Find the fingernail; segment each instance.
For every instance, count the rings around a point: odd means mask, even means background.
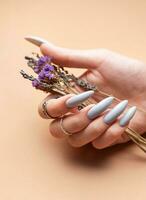
[[[98,103],[89,110],[87,114],[87,117],[92,120],[93,119],[97,117],[97,116],[108,108],[108,106],[112,104],[114,97],[108,97],[104,99]]]
[[[26,36],[25,39],[35,45],[39,47],[44,43],[47,43],[47,41],[39,37],[35,36]]]
[[[136,106],[134,106],[129,109],[128,110],[120,120],[119,123],[121,127],[122,125],[122,127],[127,125],[131,119],[132,119],[135,114],[137,109]]]
[[[75,107],[80,103],[86,100],[95,93],[94,92],[93,90],[89,90],[91,91],[87,91],[80,94],[78,94],[70,98],[66,101],[66,105],[68,108],[72,108]]]
[[[126,107],[128,103],[128,100],[125,100],[121,102],[117,105],[107,114],[105,116],[103,120],[106,124],[108,124],[112,122],[123,112]]]

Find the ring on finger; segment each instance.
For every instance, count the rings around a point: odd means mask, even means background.
[[[65,135],[70,136],[73,134],[71,133],[70,133],[67,131],[65,129],[63,125],[63,121],[64,117],[63,115],[60,120],[60,126],[62,131]]]
[[[62,116],[54,117],[52,116],[48,113],[47,108],[47,101],[44,101],[42,104],[42,111],[44,115],[47,119],[55,119],[60,117]]]

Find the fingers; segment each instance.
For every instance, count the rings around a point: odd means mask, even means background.
[[[45,114],[43,108],[43,103],[46,102],[46,110],[50,117],[51,115],[53,119],[53,117],[58,117],[67,112],[68,110],[68,109],[65,105],[66,100],[72,97],[73,96],[72,94],[68,94],[68,95],[63,96],[58,99],[54,99],[56,98],[52,95],[50,95],[41,102],[38,107],[38,112],[42,118],[46,119],[48,118]]]
[[[79,104],[86,100],[94,94],[94,91],[91,90],[84,92],[77,95],[71,94],[66,95],[61,97],[57,99],[50,98],[53,96],[50,96],[44,100],[43,100],[39,106],[39,110],[38,108],[39,113],[42,118],[46,118],[48,117],[44,114],[42,106],[42,105],[45,100],[47,104],[46,109],[48,114],[53,117],[60,117],[60,116],[65,114],[70,111],[74,108]]]
[[[73,134],[78,132],[85,128],[90,122],[90,120],[87,116],[87,114],[88,110],[94,105],[90,105],[84,108],[79,112],[74,114],[70,114],[64,117],[63,118],[63,129],[69,134]],[[50,123],[50,127],[49,128],[50,132],[53,136],[58,138],[62,138],[66,136],[64,132],[61,127],[60,123],[60,119],[55,119]],[[85,120],[80,120],[83,119]]]
[[[107,147],[113,144],[114,142],[116,145],[116,142],[124,132],[126,128],[127,127],[120,127],[118,122],[116,122],[107,129],[104,134],[103,134],[99,137],[93,141],[92,142],[93,147],[94,147],[98,149],[102,149]]]
[[[75,147],[80,147],[90,142],[92,142],[93,146],[96,148],[101,149],[99,148],[104,148],[112,144],[118,139],[121,137],[125,130],[127,125],[134,115],[136,111],[136,107],[133,107],[128,110],[124,116],[120,119],[119,123],[115,121],[117,121],[118,116],[120,116],[121,112],[123,112],[126,107],[126,106],[122,108],[122,111],[118,111],[121,109],[116,109],[122,106],[122,107],[125,101],[123,101],[116,106],[109,112],[106,115],[102,116],[99,117],[90,123],[84,130],[79,132],[79,133],[69,136],[68,140],[71,145]],[[117,110],[117,115],[116,113],[115,117],[112,122],[108,123],[105,123],[105,120],[106,116],[109,116],[109,113],[114,113],[112,112],[116,110]],[[124,124],[123,122],[124,120]]]
[[[53,62],[57,64],[69,67],[91,68],[97,67],[103,60],[107,53],[107,50],[103,49],[83,50],[75,50],[59,47],[41,38],[32,36],[29,36],[25,37],[26,40],[40,47],[41,50],[44,55],[47,55],[51,57]]]
[[[74,134],[68,137],[68,141],[71,145],[75,147],[79,147],[84,146],[84,145],[89,143],[94,140],[98,137],[108,129],[109,125],[105,124],[103,121],[103,116],[99,117],[91,122],[84,130],[79,132],[80,133]]]
[[[65,130],[69,133],[76,133],[81,132],[80,131],[88,126],[91,121],[92,120],[98,116],[102,113],[111,105],[114,98],[113,97],[109,97],[102,100],[102,101],[93,106],[94,105],[91,105],[83,109],[79,112],[74,114],[69,115],[63,118],[63,126]],[[60,137],[65,136],[61,126],[60,123],[60,119],[56,119],[58,120],[54,120],[50,125],[50,132],[57,137]]]
[[[98,138],[93,141],[92,140],[92,144],[95,148],[100,149],[102,149],[112,145],[113,144],[120,143],[128,141],[128,138],[124,133],[126,129],[127,128],[130,121],[132,119],[136,112],[136,108],[137,107],[133,106],[117,121],[109,127],[105,133]]]
[[[75,147],[80,147],[90,142],[91,142],[94,147],[99,149],[107,147],[117,142],[121,139],[124,132],[129,122],[133,117],[136,111],[136,107],[131,107],[121,118],[121,115],[124,111],[129,101],[125,100],[116,105],[113,109],[107,110],[113,101],[113,97],[109,97],[104,99],[100,102],[95,105],[90,105],[81,110],[81,111],[64,116],[63,120],[62,122],[66,132],[73,135],[68,137],[68,140],[71,145]],[[62,97],[58,99],[51,99],[48,107],[48,112],[55,117],[66,113],[76,106],[84,100],[87,99],[87,93],[90,97],[88,91],[77,95],[71,96],[67,95]],[[61,138],[66,136],[62,128],[60,122],[60,118],[52,121],[50,125],[50,131],[52,135],[56,137]]]
[[[97,119],[90,123],[90,124],[86,129],[79,133],[75,135],[72,136],[71,135],[69,140],[71,144],[75,146],[75,145],[79,146],[80,145],[82,146],[90,142],[96,138],[98,138],[101,134],[105,132],[107,128],[111,125],[111,123],[115,121],[118,116],[123,112],[127,105],[128,101],[122,101],[117,105],[109,112],[103,117],[103,116]],[[93,120],[94,119],[101,113],[106,110],[111,103],[112,103],[113,99],[113,97],[108,97],[97,104],[88,111],[88,117]]]

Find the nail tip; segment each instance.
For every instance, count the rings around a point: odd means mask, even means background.
[[[123,100],[123,103],[128,104],[128,100]]]
[[[124,100],[122,101],[118,104],[119,106],[120,107],[124,110],[128,104],[128,100]]]
[[[32,36],[28,35],[23,38],[28,41],[33,40],[37,40],[37,37],[36,36]]]
[[[80,95],[89,94],[93,94],[95,92],[92,90],[88,90],[86,91],[85,91],[81,93],[77,94]]]
[[[35,44],[35,45],[40,47],[43,43],[47,43],[47,41],[37,36],[28,36],[30,35],[26,36],[25,35],[24,39],[27,40],[27,41],[33,43],[31,44]]]
[[[127,125],[134,116],[136,112],[137,108],[138,107],[134,106],[130,108],[124,116],[120,119],[119,123],[121,127],[123,127]]]
[[[132,114],[136,114],[135,113],[137,109],[137,107],[135,106],[132,107],[128,110],[130,110]]]
[[[135,106],[131,107],[134,109],[132,110],[137,110],[137,107]]]
[[[114,96],[109,96],[108,98],[112,99],[116,98]]]
[[[106,98],[109,99],[110,102],[113,102],[114,98],[115,97],[109,96],[111,97]]]
[[[90,90],[86,91],[86,93],[93,94],[94,94],[94,90]]]
[[[133,115],[134,115],[137,110],[137,108],[138,107],[134,106],[131,108]]]

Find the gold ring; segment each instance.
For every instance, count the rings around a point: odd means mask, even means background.
[[[63,120],[64,116],[62,116],[60,120],[60,126],[62,131],[65,135],[70,136],[73,134],[71,133],[70,133],[64,129],[63,122]]]
[[[51,119],[60,118],[58,117],[54,117],[49,114],[47,110],[47,106],[46,108],[47,105],[47,101],[44,101],[42,105],[42,111],[44,115],[47,119]]]

